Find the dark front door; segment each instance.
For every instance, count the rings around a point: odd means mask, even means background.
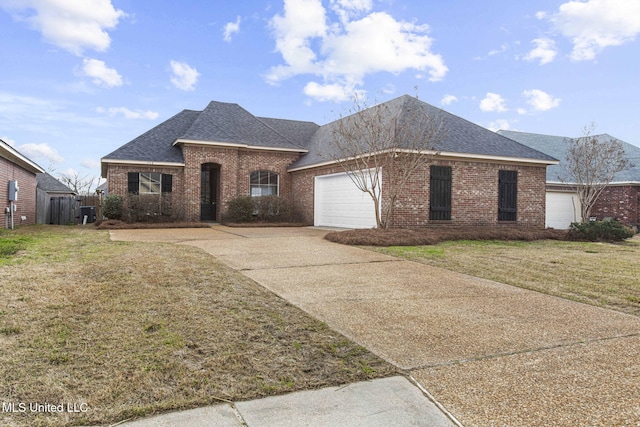
[[[200,219],[203,221],[217,221],[217,203],[220,172],[220,166],[216,164],[203,164],[201,172],[201,214]]]

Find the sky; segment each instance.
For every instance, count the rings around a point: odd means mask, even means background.
[[[256,116],[311,121],[321,125],[333,121],[352,108],[354,94],[372,104],[408,94],[491,130],[502,129],[576,137],[593,124],[595,133],[606,133],[640,147],[640,81],[640,0],[503,0],[286,0],[282,1],[162,0],[0,0],[0,138],[56,176],[99,177],[101,158],[184,109],[201,110],[212,100],[238,104]]]

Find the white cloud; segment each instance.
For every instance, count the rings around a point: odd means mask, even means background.
[[[151,111],[131,110],[125,107],[111,107],[107,109],[101,108],[103,107],[98,107],[96,111],[99,113],[103,113],[107,114],[111,117],[114,117],[118,115],[122,115],[126,119],[138,119],[153,120],[158,119],[159,113]]]
[[[84,159],[81,161],[81,165],[86,168],[91,169],[98,170],[101,168],[101,164],[100,160],[90,159]]]
[[[308,94],[317,93],[320,100],[343,100],[342,94],[335,90],[337,86],[348,89],[359,87],[367,75],[383,72],[396,74],[409,70],[428,75],[430,82],[443,79],[448,70],[441,56],[431,52],[432,39],[428,35],[429,29],[427,25],[398,21],[388,14],[381,12],[371,12],[372,0],[332,0],[331,9],[339,16],[338,22],[332,22],[320,0],[285,0],[284,14],[274,16],[270,23],[276,43],[276,50],[283,56],[284,64],[271,68],[266,77],[268,82],[274,84],[293,76],[307,74],[323,78],[323,83],[312,82],[305,89]],[[326,97],[329,92],[335,92],[336,98]]]
[[[453,95],[448,94],[444,96],[441,101],[441,105],[449,105],[453,103],[458,101],[458,99],[457,97]]]
[[[83,62],[82,74],[92,78],[93,84],[99,85],[111,88],[112,87],[122,86],[123,82],[122,77],[115,69],[107,67],[104,61],[85,58]]]
[[[58,154],[57,150],[51,147],[46,143],[34,144],[36,143],[30,143],[18,146],[15,148],[21,153],[25,155],[29,158],[37,162],[41,162],[43,161],[59,163],[64,161],[64,158]]]
[[[499,130],[509,130],[511,129],[511,125],[509,121],[505,119],[498,119],[498,120],[491,122],[487,125],[487,129],[488,129],[495,132]]]
[[[109,47],[111,40],[106,30],[114,29],[117,25],[119,20],[126,15],[122,10],[115,9],[109,0],[94,0],[90,1],[76,0],[0,0],[0,7],[12,13],[14,19],[25,22],[33,29],[40,32],[45,40],[76,55],[81,55],[85,49],[91,49],[102,52]]]
[[[353,87],[344,86],[339,84],[325,84],[323,85],[316,82],[309,82],[304,88],[304,94],[319,101],[345,101],[351,98],[353,93]]]
[[[633,41],[640,32],[640,0],[589,0],[585,1],[570,1],[561,5],[557,13],[546,17],[553,23],[555,28],[564,36],[571,39],[574,45],[570,56],[573,61],[593,60],[605,47],[616,46]]]
[[[9,145],[9,146],[14,147],[16,146],[16,141],[12,139],[5,136],[0,136],[0,140],[1,140]]]
[[[529,61],[534,61],[539,60],[539,64],[541,65],[549,63],[553,61],[558,52],[555,43],[552,39],[546,38],[538,38],[531,41],[536,47],[527,54],[524,58],[524,60]]]
[[[232,38],[232,35],[238,33],[240,30],[240,26],[241,20],[240,16],[238,16],[235,22],[228,22],[224,27],[223,37],[224,41],[229,42],[231,42]]]
[[[505,101],[501,95],[489,92],[485,95],[485,98],[480,101],[480,109],[485,112],[503,112],[508,110],[505,105]]]
[[[194,90],[200,74],[195,68],[193,68],[186,63],[171,60],[170,65],[172,74],[171,81],[176,88],[186,91]]]
[[[535,111],[546,111],[553,108],[558,107],[561,101],[561,98],[555,98],[543,91],[535,89],[530,90],[526,90],[522,93],[527,99],[527,103],[532,106]]]

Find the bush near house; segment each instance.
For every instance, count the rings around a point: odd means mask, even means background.
[[[602,241],[610,242],[621,241],[634,237],[634,231],[615,220],[608,220],[604,221],[576,222],[571,224],[568,234],[568,239],[573,240]]]
[[[123,202],[122,213],[122,219],[129,223],[143,222],[160,223],[183,221],[185,217],[184,210],[184,205],[170,193],[164,193],[160,196],[156,195],[146,195],[128,194]]]
[[[258,197],[242,196],[230,200],[227,205],[227,210],[224,216],[224,223],[243,223],[266,222],[279,223],[283,222],[290,223],[296,223],[301,222],[301,217],[293,207],[290,202],[277,196],[266,196]]]
[[[122,213],[123,197],[119,195],[108,195],[104,200],[102,211],[104,217],[114,220],[120,220],[122,217]]]

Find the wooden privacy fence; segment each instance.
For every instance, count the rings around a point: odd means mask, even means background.
[[[69,225],[80,224],[83,222],[83,212],[88,213],[88,209],[81,209],[86,206],[94,207],[96,220],[102,218],[101,213],[101,201],[99,196],[64,196],[58,197],[54,196],[50,196],[42,190],[38,190],[37,199],[37,222],[41,224]],[[88,218],[89,222],[93,222],[93,218]]]

